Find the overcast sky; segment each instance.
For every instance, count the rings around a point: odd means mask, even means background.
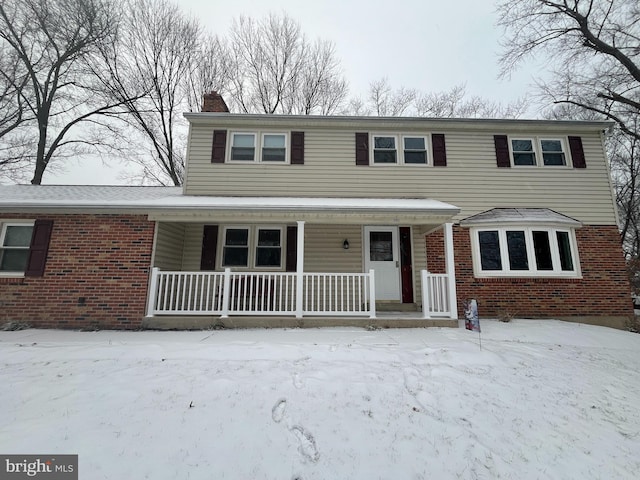
[[[254,0],[178,0],[179,5],[199,19],[203,26],[215,33],[226,36],[233,19],[243,15],[258,18],[272,12],[278,13],[285,12],[301,24],[302,30],[310,39],[320,38],[334,42],[337,54],[350,85],[350,94],[364,96],[371,81],[387,77],[392,87],[412,87],[424,92],[439,92],[461,83],[466,84],[467,95],[478,95],[496,101],[509,101],[526,95],[532,86],[532,66],[526,66],[506,80],[498,80],[501,29],[496,26],[495,0],[272,0],[265,2]],[[64,172],[45,174],[45,183],[124,183],[118,176],[119,166],[115,164],[110,168],[105,168],[98,162],[84,162],[82,167],[71,166]]]

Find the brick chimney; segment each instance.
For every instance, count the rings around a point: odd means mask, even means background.
[[[216,92],[217,91],[213,91],[203,95],[202,112],[229,112],[229,109],[221,95]]]

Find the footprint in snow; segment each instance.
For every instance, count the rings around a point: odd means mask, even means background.
[[[286,406],[286,399],[280,399],[275,404],[272,409],[272,418],[275,423],[280,423],[284,417]]]
[[[296,425],[291,428],[291,430],[298,440],[300,445],[298,450],[304,458],[313,462],[317,462],[320,456],[316,445],[315,438],[301,426]]]
[[[292,377],[294,387],[297,389],[300,389],[304,387],[304,381],[303,381],[298,373],[294,373]]]

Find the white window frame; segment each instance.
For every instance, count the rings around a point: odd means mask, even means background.
[[[401,136],[402,155],[400,161],[400,163],[405,165],[421,167],[430,165],[430,145],[429,140],[427,135],[423,135],[415,134],[416,135],[409,134],[405,134]],[[420,138],[424,140],[425,150],[425,163],[405,163],[405,151],[416,151],[418,150],[406,149],[404,141],[408,138]]]
[[[370,164],[376,166],[395,166],[400,164],[400,151],[398,143],[399,138],[399,134],[377,133],[372,133],[370,136],[370,157],[371,159]],[[375,150],[386,151],[395,151],[396,155],[396,162],[392,163],[379,162],[375,162]],[[375,139],[378,138],[394,138],[395,149],[375,149]]]
[[[513,135],[508,137],[508,143],[511,166],[515,168],[570,168],[572,163],[568,146],[568,140],[564,137],[530,136],[523,136]],[[542,147],[542,141],[559,141],[564,155],[565,165],[545,165]],[[516,140],[531,141],[532,147],[532,152],[534,155],[535,161],[535,165],[516,165],[514,159],[513,141],[518,141]]]
[[[251,270],[266,271],[282,271],[285,267],[286,248],[285,227],[282,225],[236,225],[230,224],[224,225],[221,229],[221,236],[218,243],[220,245],[219,250],[216,254],[218,259],[217,262],[220,269],[230,268],[236,271],[247,271]],[[280,230],[280,247],[281,253],[279,266],[256,266],[258,242],[259,230]],[[247,242],[248,253],[246,266],[234,266],[224,265],[224,249],[226,245],[226,232],[230,229],[243,229],[248,231]]]
[[[281,131],[257,130],[246,131],[242,130],[234,130],[230,132],[230,141],[227,142],[226,163],[241,165],[267,164],[272,165],[282,165],[290,163],[290,133]],[[284,161],[263,161],[262,156],[264,145],[264,139],[266,135],[279,135],[284,136],[285,157]],[[235,135],[252,135],[254,139],[254,156],[253,160],[232,160],[232,152]]]
[[[6,233],[7,227],[16,226],[30,226],[33,228],[35,225],[35,220],[12,220],[4,221],[0,219],[0,250],[5,250],[4,244]],[[24,277],[25,271],[0,271],[0,277]],[[31,245],[30,244],[25,247],[13,247],[7,248],[14,250],[20,249],[29,250]]]
[[[575,229],[571,228],[546,225],[534,226],[512,225],[472,227],[470,231],[474,272],[475,277],[480,278],[503,277],[524,277],[539,278],[543,277],[574,278],[582,278],[577,243],[575,235]],[[479,233],[485,231],[497,231],[498,235],[502,270],[482,270],[480,248]],[[525,235],[525,242],[527,250],[528,270],[510,270],[507,239],[506,231],[523,231]],[[549,270],[538,270],[534,250],[533,231],[548,231],[553,269]],[[573,266],[573,271],[565,271],[561,269],[560,255],[557,237],[557,232],[563,232],[568,233]]]

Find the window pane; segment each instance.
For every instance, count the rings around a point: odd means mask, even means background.
[[[276,135],[268,134],[263,136],[263,146],[269,148],[285,148],[285,135]]]
[[[248,147],[252,148],[255,147],[254,141],[255,137],[251,134],[233,134],[233,147]]]
[[[27,262],[29,251],[26,249],[17,249],[13,250],[0,250],[0,271],[23,272],[26,270]]]
[[[396,163],[396,151],[374,151],[374,163]]]
[[[404,151],[404,162],[408,164],[426,164],[427,162],[426,156],[426,152],[422,151],[423,152],[417,151]]]
[[[507,231],[506,233],[508,249],[509,261],[511,270],[529,270],[525,236],[525,231]]]
[[[258,247],[256,250],[256,267],[279,267],[281,264],[281,249],[278,247]]]
[[[565,157],[564,153],[543,153],[543,161],[544,165],[552,165],[561,166],[566,164]]]
[[[393,251],[392,232],[370,232],[370,261],[393,261]]]
[[[248,264],[248,247],[227,247],[225,246],[223,250],[223,266],[239,266],[246,267]]]
[[[549,239],[548,232],[544,231],[532,231],[537,270],[543,270],[548,271],[553,269],[550,244]]]
[[[498,231],[482,231],[478,233],[481,259],[481,266],[482,270],[502,270],[499,241]]]
[[[280,238],[281,230],[264,230],[260,229],[258,233],[258,246],[280,246]]]
[[[229,246],[233,246],[237,245],[244,246],[248,245],[248,229],[227,229],[225,236],[225,245]]]
[[[395,137],[374,137],[374,148],[379,149],[395,149]]]
[[[262,160],[266,162],[273,161],[284,162],[286,158],[286,148],[263,148],[262,153]]]
[[[532,165],[535,166],[536,164],[535,158],[535,154],[531,153],[514,153],[514,165],[521,166],[528,166]]]
[[[513,152],[532,152],[533,150],[532,141],[530,140],[512,140],[512,148]]]
[[[7,226],[4,240],[3,245],[6,246],[29,247],[31,240],[33,226],[29,225],[23,226]]]
[[[541,145],[543,153],[544,152],[562,152],[562,142],[559,140],[541,140]]]
[[[569,232],[556,232],[558,244],[561,267],[562,271],[573,271],[574,269],[570,243],[569,236]]]
[[[425,139],[422,137],[404,137],[404,148],[412,150],[425,150]]]
[[[254,161],[254,156],[255,148],[246,148],[232,147],[231,159],[241,161]]]

